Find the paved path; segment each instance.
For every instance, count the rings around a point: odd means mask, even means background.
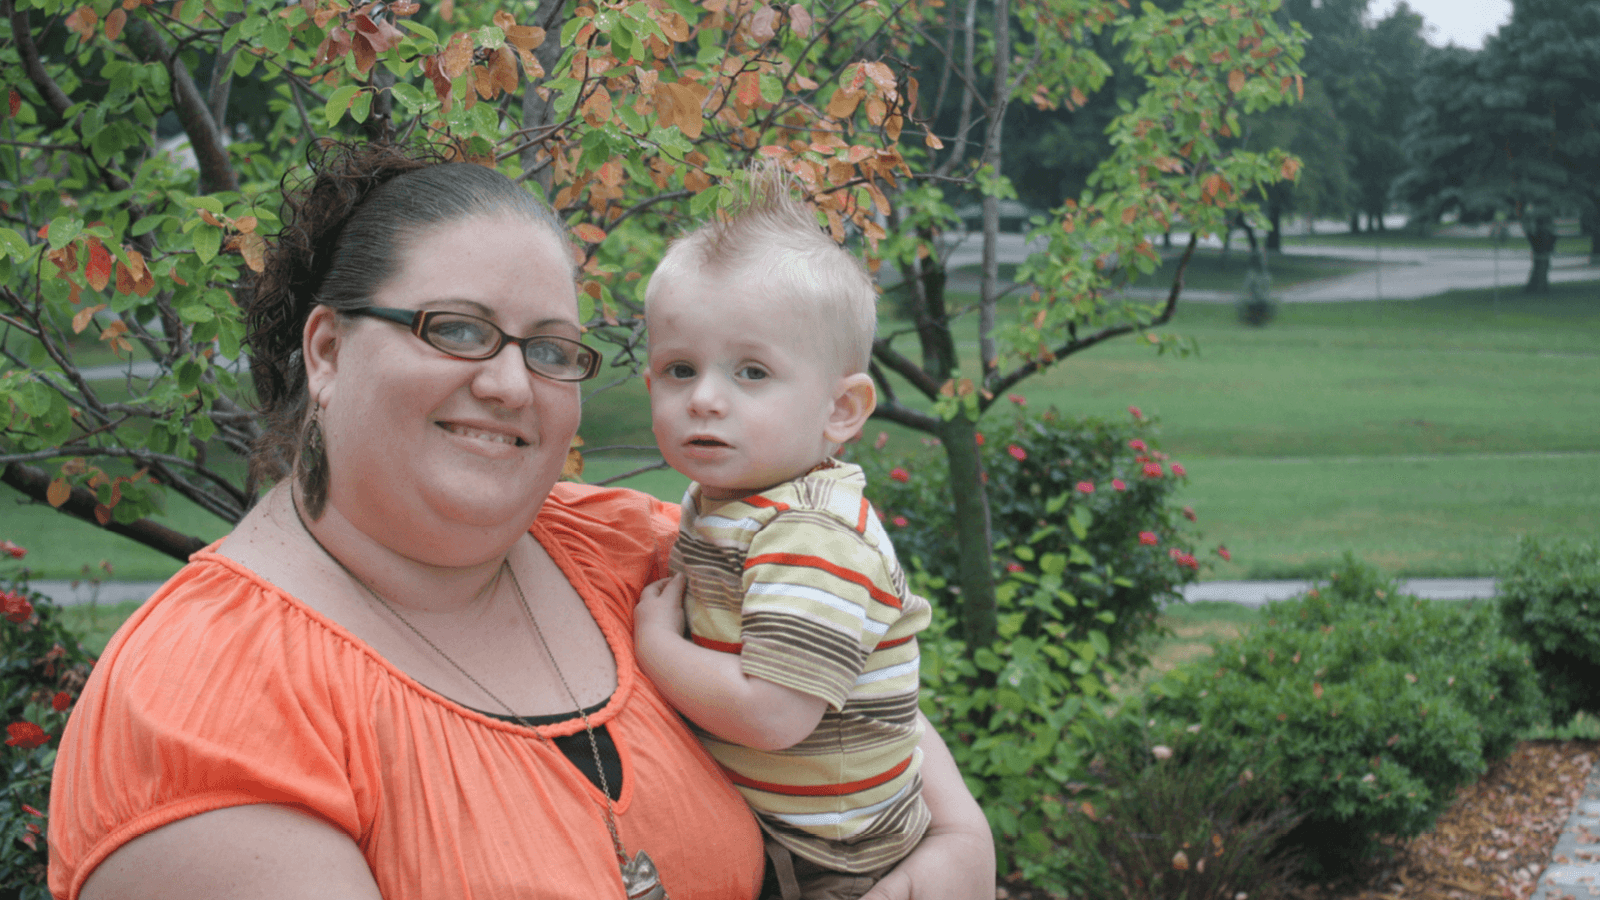
[[[1600,763],[1592,767],[1586,787],[1552,853],[1552,862],[1541,875],[1530,900],[1600,900]]]
[[[1515,242],[1498,251],[1466,249],[1396,248],[1375,249],[1348,246],[1292,244],[1284,249],[1286,255],[1333,257],[1378,264],[1373,268],[1346,276],[1317,280],[1275,290],[1275,297],[1282,302],[1314,302],[1417,299],[1456,289],[1481,289],[1499,286],[1515,297],[1527,280],[1532,263],[1524,242]],[[1554,258],[1550,277],[1553,282],[1600,280],[1600,265],[1589,265],[1587,255],[1567,255]],[[1028,245],[1019,234],[1001,234],[996,248],[1001,263],[1021,262],[1028,253],[1043,246],[1039,241]],[[947,259],[950,269],[981,264],[981,245],[976,236],[955,242]],[[1186,289],[1181,299],[1198,302],[1234,302],[1239,292]],[[966,289],[976,289],[976,277],[963,274],[951,279]],[[1166,295],[1166,288],[1144,292],[1153,297]],[[1202,241],[1201,246],[1220,247],[1220,241]],[[1243,255],[1249,249],[1236,244],[1234,249]]]
[[[1268,602],[1284,600],[1303,593],[1312,586],[1312,582],[1303,580],[1282,580],[1278,581],[1220,581],[1204,582],[1186,586],[1182,591],[1185,601],[1225,601],[1258,608]],[[1463,578],[1459,579],[1413,579],[1401,581],[1401,592],[1426,599],[1443,600],[1486,599],[1494,596],[1495,580],[1491,578]]]

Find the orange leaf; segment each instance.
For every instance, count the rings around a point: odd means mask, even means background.
[[[775,35],[778,12],[770,6],[762,5],[751,18],[750,31],[751,36],[759,42],[763,43],[772,39]]]
[[[836,91],[829,101],[826,111],[829,116],[838,119],[848,118],[854,113],[863,95],[861,91],[853,91],[842,89]]]
[[[58,477],[50,482],[47,488],[47,500],[52,507],[59,508],[71,497],[71,486],[65,479]]]
[[[86,269],[86,278],[91,288],[96,291],[102,291],[109,282],[112,274],[113,266],[112,256],[97,237],[91,236],[88,241],[88,259]]]
[[[874,96],[868,98],[866,102],[866,114],[869,123],[875,126],[883,124],[887,113],[887,105],[881,98]]]
[[[474,49],[471,37],[463,33],[458,33],[453,35],[440,55],[440,71],[446,79],[453,81],[466,72],[471,65]]]
[[[1315,699],[1321,699],[1324,692],[1323,686],[1318,682],[1314,682],[1313,687],[1313,694]]]
[[[68,15],[64,22],[67,28],[86,41],[94,36],[99,20],[98,14],[91,7],[85,6],[79,8]]]
[[[1128,207],[1123,210],[1122,219],[1124,225],[1131,225],[1137,219],[1137,210],[1133,207]]]
[[[253,271],[259,273],[264,271],[264,256],[266,248],[266,242],[263,237],[253,232],[240,235],[235,242],[240,253],[249,268]]]
[[[8,106],[8,112],[10,117],[15,118],[20,111],[21,101],[21,94],[14,88],[9,89]]]
[[[112,11],[105,19],[105,34],[108,40],[117,41],[125,26],[127,19],[127,14],[125,10],[118,8]]]
[[[690,38],[690,28],[685,18],[674,10],[659,11],[654,14],[656,23],[666,37],[675,42],[683,43]]]
[[[937,150],[942,149],[944,145],[941,140],[929,131],[925,136],[924,142],[927,147]]]
[[[1287,180],[1295,180],[1301,167],[1301,162],[1297,158],[1291,157],[1286,157],[1282,165],[1281,172],[1283,178]]]
[[[879,62],[870,62],[863,65],[865,73],[872,81],[879,91],[891,95],[895,94],[896,82],[892,71],[886,64]]]
[[[1229,87],[1232,92],[1236,93],[1244,88],[1246,81],[1246,76],[1244,72],[1236,69],[1229,74],[1228,81]]]
[[[535,26],[511,25],[505,29],[506,41],[521,50],[532,50],[541,46],[546,37],[545,29]]]
[[[1184,871],[1190,868],[1189,860],[1186,854],[1183,850],[1178,850],[1172,858],[1172,869],[1180,871]]]
[[[580,240],[592,244],[598,244],[605,240],[606,232],[600,228],[590,223],[580,223],[572,227],[572,234]]]
[[[489,64],[489,71],[493,79],[503,92],[514,92],[518,85],[516,54],[509,48],[501,47],[491,56]]]
[[[737,77],[737,97],[738,103],[747,108],[755,107],[761,102],[760,85],[760,76],[754,72],[746,72]]]
[[[102,526],[106,525],[110,522],[112,515],[111,508],[104,504],[96,503],[93,512],[97,522]]]
[[[82,333],[88,325],[96,313],[107,308],[105,304],[97,304],[97,305],[83,309],[76,313],[72,319],[72,328],[74,333]]]

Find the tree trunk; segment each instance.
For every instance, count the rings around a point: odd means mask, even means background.
[[[125,524],[111,520],[101,525],[95,513],[99,503],[94,492],[76,485],[58,511],[137,542],[183,562],[187,561],[189,555],[205,547],[207,542],[196,537],[180,533],[147,518]],[[51,478],[42,468],[12,462],[0,470],[0,481],[38,503],[47,503],[48,489]]]
[[[986,647],[995,640],[997,633],[997,613],[990,518],[976,441],[976,423],[961,414],[943,422],[940,429],[940,438],[947,457],[955,512],[963,634],[969,648]]]
[[[1557,239],[1552,213],[1537,212],[1522,216],[1521,224],[1529,242],[1532,259],[1532,268],[1524,290],[1528,293],[1546,293],[1549,289],[1549,272]]]
[[[1269,208],[1268,214],[1271,228],[1266,237],[1265,242],[1267,251],[1276,253],[1282,251],[1282,208],[1276,204],[1272,204]]]
[[[1356,211],[1351,213],[1349,221],[1349,231],[1352,235],[1361,233],[1360,220],[1360,212]]]

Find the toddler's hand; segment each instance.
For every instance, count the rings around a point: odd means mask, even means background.
[[[659,580],[645,587],[635,610],[635,630],[636,640],[647,633],[656,634],[666,633],[679,637],[684,635],[685,620],[683,605],[685,578],[680,572],[668,578]]]

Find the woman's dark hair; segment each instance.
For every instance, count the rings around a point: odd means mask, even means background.
[[[340,311],[362,306],[402,268],[402,261],[421,232],[476,215],[511,214],[549,228],[564,248],[569,244],[565,225],[544,201],[496,170],[474,163],[446,161],[434,151],[383,144],[329,143],[318,144],[309,154],[310,174],[297,184],[285,186],[281,219],[284,224],[244,299],[249,360],[264,431],[252,449],[251,472],[254,479],[276,479],[293,472],[299,480],[309,514],[320,517],[327,490],[326,462],[311,410],[302,347],[303,329],[312,309],[319,303]]]

